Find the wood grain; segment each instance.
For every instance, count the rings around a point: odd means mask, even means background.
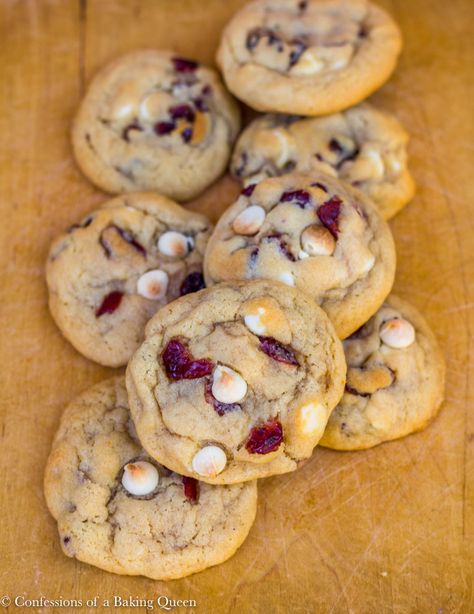
[[[419,187],[413,203],[392,222],[399,257],[396,291],[419,307],[437,332],[448,360],[447,400],[439,418],[426,432],[361,453],[339,453],[317,449],[311,461],[296,474],[262,481],[258,518],[249,538],[233,559],[221,566],[180,581],[164,583],[114,576],[66,558],[60,551],[54,522],[48,515],[42,493],[42,476],[52,437],[65,404],[79,392],[111,373],[79,356],[60,335],[47,311],[43,266],[51,238],[105,198],[82,177],[72,158],[68,135],[71,119],[88,79],[98,67],[123,52],[142,47],[173,47],[179,52],[211,63],[222,26],[244,0],[1,0],[0,5],[1,54],[0,141],[1,270],[0,349],[1,364],[0,547],[0,595],[83,599],[116,595],[152,598],[162,594],[178,599],[196,599],[199,612],[260,612],[445,613],[473,611],[474,509],[473,315],[474,311],[474,73],[474,4],[469,0],[386,0],[382,3],[400,21],[406,45],[394,78],[373,97],[375,102],[397,114],[411,132],[411,165]],[[225,178],[191,205],[215,217],[231,202],[237,186]]]

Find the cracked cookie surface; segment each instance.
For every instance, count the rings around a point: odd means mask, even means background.
[[[277,280],[296,287],[310,295],[328,314],[340,338],[345,338],[364,323],[378,308],[391,290],[395,271],[395,249],[390,229],[364,194],[332,177],[315,172],[311,174],[297,173],[265,179],[244,189],[235,203],[226,210],[218,222],[207,246],[204,263],[204,272],[207,286],[233,279],[247,279],[262,278]]]
[[[216,71],[191,60],[184,59],[169,51],[145,50],[131,53],[116,60],[101,70],[92,81],[81,104],[73,125],[72,138],[75,156],[81,169],[91,181],[104,190],[113,193],[155,190],[180,202],[195,197],[224,172],[240,123],[239,107],[225,89]]]
[[[61,546],[66,555],[117,574],[138,575],[165,580],[183,577],[224,561],[234,554],[249,532],[256,513],[257,493],[256,482],[226,486],[214,486],[184,478],[151,460],[142,448],[136,436],[129,412],[124,377],[116,377],[96,385],[75,399],[65,411],[45,471],[45,493],[48,506],[58,524]],[[150,468],[155,477],[152,492],[146,495],[132,495],[125,486],[131,487],[123,476],[128,467],[138,468],[140,464]]]
[[[331,415],[320,445],[341,450],[356,450],[369,448],[383,442],[399,438],[420,430],[427,426],[437,413],[443,400],[445,375],[445,363],[436,339],[423,317],[413,306],[391,294],[375,315],[359,330],[343,342],[348,368],[346,390],[342,399]]]
[[[401,46],[401,34],[395,22],[383,9],[365,0],[254,0],[238,11],[224,30],[217,56],[217,60],[229,90],[250,106],[260,111],[306,115],[312,116],[333,113],[357,104],[382,85],[393,71]]]
[[[381,111],[366,102],[343,112],[319,118],[303,118],[270,114],[256,119],[246,128],[237,141],[232,157],[231,166],[232,174],[247,184],[257,182],[263,178],[282,175],[292,171],[320,171],[334,176],[357,187],[371,198],[384,218],[389,219],[408,203],[414,193],[414,182],[408,170],[406,147],[409,136],[393,115]]]
[[[328,318],[309,297],[296,290],[274,282],[255,281],[223,284],[179,299],[161,309],[147,325],[145,340],[129,362],[126,379],[132,415],[142,444],[150,455],[180,473],[212,483],[232,483],[293,471],[301,460],[309,457],[321,436],[330,413],[343,393],[345,368],[342,346]]]
[[[165,197],[151,193],[135,193],[114,198],[76,224],[52,243],[46,267],[50,312],[64,335],[78,351],[90,359],[107,366],[120,366],[126,363],[143,338],[144,326],[158,308],[180,296],[204,287],[202,264],[205,247],[212,228],[210,223],[203,215],[188,211]]]

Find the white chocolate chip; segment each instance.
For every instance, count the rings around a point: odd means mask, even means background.
[[[214,370],[213,374],[212,393],[217,401],[228,404],[239,402],[244,398],[247,392],[247,384],[240,374],[228,367],[219,365]]]
[[[161,253],[167,256],[178,257],[185,257],[193,247],[194,243],[191,237],[187,237],[182,233],[174,231],[167,231],[160,236],[158,243],[158,248]]]
[[[265,308],[261,307],[257,309],[257,314],[249,314],[244,317],[244,322],[246,326],[250,331],[256,335],[261,336],[265,336],[267,332],[266,326],[264,324],[262,320],[262,316],[264,316],[266,312]]]
[[[141,120],[149,122],[154,122],[161,116],[167,114],[170,103],[170,98],[168,94],[158,91],[154,91],[144,97],[139,106],[139,115]]]
[[[290,271],[284,271],[279,275],[278,279],[283,283],[289,286],[295,286],[295,281],[293,275]]]
[[[384,163],[379,151],[372,145],[365,144],[357,157],[354,161],[345,162],[341,168],[343,176],[348,178],[351,182],[358,181],[364,181],[372,179],[379,179],[383,177],[385,170]]]
[[[308,403],[300,408],[297,418],[300,432],[305,436],[313,436],[318,432],[322,434],[326,426],[327,420],[327,412],[325,408],[322,404],[312,403]]]
[[[314,49],[308,48],[303,53],[300,57],[296,64],[291,67],[290,72],[292,75],[299,76],[311,75],[321,71],[324,67],[324,63],[318,55]]]
[[[242,235],[253,235],[257,233],[263,224],[266,214],[265,210],[261,207],[257,205],[251,205],[239,214],[234,220],[232,225],[235,232]]]
[[[153,492],[156,488],[159,482],[159,473],[154,465],[145,461],[137,461],[126,465],[125,465],[122,478],[122,485],[131,495],[142,496],[147,495]]]
[[[328,256],[332,255],[336,247],[336,241],[328,229],[321,225],[315,224],[306,228],[301,235],[301,246],[303,251],[310,256]]]
[[[168,286],[168,276],[166,272],[156,269],[157,270],[152,270],[145,273],[138,279],[137,286],[137,293],[148,299],[155,300],[160,300],[164,298],[166,294]]]
[[[404,319],[400,318],[393,318],[383,323],[379,331],[379,335],[383,343],[393,348],[399,349],[409,347],[415,340],[415,330],[411,323]]]
[[[138,91],[137,93],[138,84],[133,81],[128,81],[123,83],[112,101],[109,114],[112,120],[121,121],[131,119],[135,115],[138,104]]]
[[[290,144],[289,139],[290,135],[281,127],[262,130],[256,133],[254,145],[254,150],[258,151],[263,157],[273,160],[278,167],[282,166],[288,161],[290,153]]]
[[[227,463],[227,458],[225,453],[220,447],[213,445],[203,447],[199,452],[197,452],[192,461],[192,468],[195,473],[205,477],[214,477],[223,471]]]

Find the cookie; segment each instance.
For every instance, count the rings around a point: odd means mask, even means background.
[[[234,483],[294,471],[300,461],[309,457],[323,432],[330,412],[342,396],[346,369],[341,345],[327,316],[310,298],[296,290],[274,282],[255,281],[224,284],[183,297],[161,309],[147,325],[146,339],[129,362],[126,379],[132,416],[142,444],[150,455],[179,473],[215,484]]]
[[[328,314],[340,338],[347,337],[364,323],[380,306],[392,287],[395,270],[395,249],[390,229],[364,194],[332,177],[321,174],[290,173],[281,177],[269,178],[246,187],[233,205],[228,208],[220,219],[209,241],[204,260],[204,273],[207,286],[233,279],[263,278],[277,280],[307,292]]]
[[[211,231],[211,223],[202,215],[186,210],[167,198],[153,193],[135,193],[114,198],[73,226],[52,243],[46,267],[50,311],[61,331],[80,353],[90,359],[107,366],[117,367],[126,363],[143,338],[144,326],[158,308],[181,295],[203,288],[202,262],[207,241]]]
[[[225,89],[216,71],[191,60],[184,59],[169,51],[147,50],[131,53],[116,60],[100,71],[91,83],[74,121],[72,138],[75,156],[82,171],[96,185],[107,192],[116,193],[154,190],[179,201],[191,199],[200,193],[224,172],[240,122],[238,106]]]
[[[260,111],[316,116],[333,113],[357,104],[377,89],[387,80],[394,69],[401,46],[400,31],[391,17],[378,6],[364,0],[256,0],[245,5],[232,19],[223,32],[217,58],[228,88],[240,99],[253,108]]]
[[[256,482],[226,486],[212,486],[174,473],[150,458],[139,444],[130,416],[123,377],[116,377],[98,384],[75,399],[65,411],[47,464],[44,483],[46,501],[53,517],[57,520],[61,546],[66,555],[113,573],[144,576],[164,580],[180,578],[220,563],[231,557],[246,538],[255,517],[257,498]]]
[[[279,176],[292,171],[322,171],[357,187],[371,198],[384,219],[392,218],[413,197],[415,186],[407,167],[407,151],[408,135],[394,116],[379,110],[366,102],[343,112],[319,118],[301,118],[294,116],[270,114],[256,119],[242,133],[234,149],[231,164],[232,174],[246,183],[254,183],[266,177]]]
[[[330,417],[327,427],[320,444],[327,447],[342,450],[356,450],[369,448],[383,442],[402,437],[425,428],[437,413],[443,400],[445,376],[445,363],[436,339],[423,317],[413,306],[391,294],[378,312],[359,330],[343,342],[348,367],[346,390],[341,401]]]

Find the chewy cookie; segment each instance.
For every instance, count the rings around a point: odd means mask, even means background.
[[[227,85],[236,96],[256,110],[304,115],[322,115],[337,112],[360,102],[383,84],[393,71],[401,46],[400,31],[391,17],[381,8],[364,0],[256,0],[244,6],[233,18],[224,30],[217,57]]]
[[[72,137],[76,159],[83,172],[91,181],[104,190],[113,193],[155,190],[179,201],[191,199],[203,190],[224,172],[240,122],[238,106],[224,88],[216,71],[191,60],[183,59],[168,51],[147,50],[128,54],[111,63],[98,73],[91,83],[74,121]]]
[[[126,379],[132,416],[141,442],[149,454],[175,471],[211,483],[233,483],[293,471],[301,460],[308,458],[323,433],[329,414],[342,395],[346,368],[341,345],[327,316],[310,298],[294,289],[268,281],[226,283],[182,298],[162,308],[147,325],[145,340],[129,362]]]
[[[257,184],[251,184],[244,189],[236,202],[227,209],[217,224],[206,250],[204,270],[207,285],[235,279],[263,278],[277,280],[307,292],[328,314],[340,338],[345,338],[362,325],[380,306],[392,287],[395,270],[395,252],[393,240],[389,227],[362,193],[332,177],[322,174],[291,173],[283,176],[266,179]]]
[[[226,486],[212,486],[174,473],[149,458],[138,441],[130,416],[123,377],[116,377],[96,385],[75,399],[65,411],[47,464],[44,485],[47,504],[58,524],[61,546],[66,555],[116,574],[142,575],[155,579],[167,580],[186,576],[222,562],[232,556],[247,536],[256,514],[257,492],[256,482]]]
[[[359,330],[343,342],[348,367],[346,391],[341,401],[330,417],[327,427],[320,444],[327,447],[342,450],[356,450],[369,448],[383,442],[399,438],[424,428],[437,413],[443,400],[445,373],[444,360],[435,337],[424,319],[414,307],[391,294],[378,312]]]
[[[293,170],[302,171],[317,170],[334,176],[357,187],[371,198],[385,219],[392,217],[413,197],[415,186],[407,167],[406,147],[409,136],[394,116],[376,109],[368,103],[363,103],[343,112],[319,118],[301,118],[294,116],[270,114],[256,119],[245,130],[239,138],[232,155],[231,170],[234,176],[242,179],[247,183],[254,183],[266,177],[283,175]]]
[[[109,201],[56,239],[51,246],[46,269],[50,310],[57,324],[67,339],[86,357],[106,366],[120,366],[125,364],[142,339],[145,324],[158,308],[181,295],[201,289],[204,285],[202,270],[203,255],[212,225],[203,215],[188,211],[163,196],[151,193],[136,193],[118,197]]]

